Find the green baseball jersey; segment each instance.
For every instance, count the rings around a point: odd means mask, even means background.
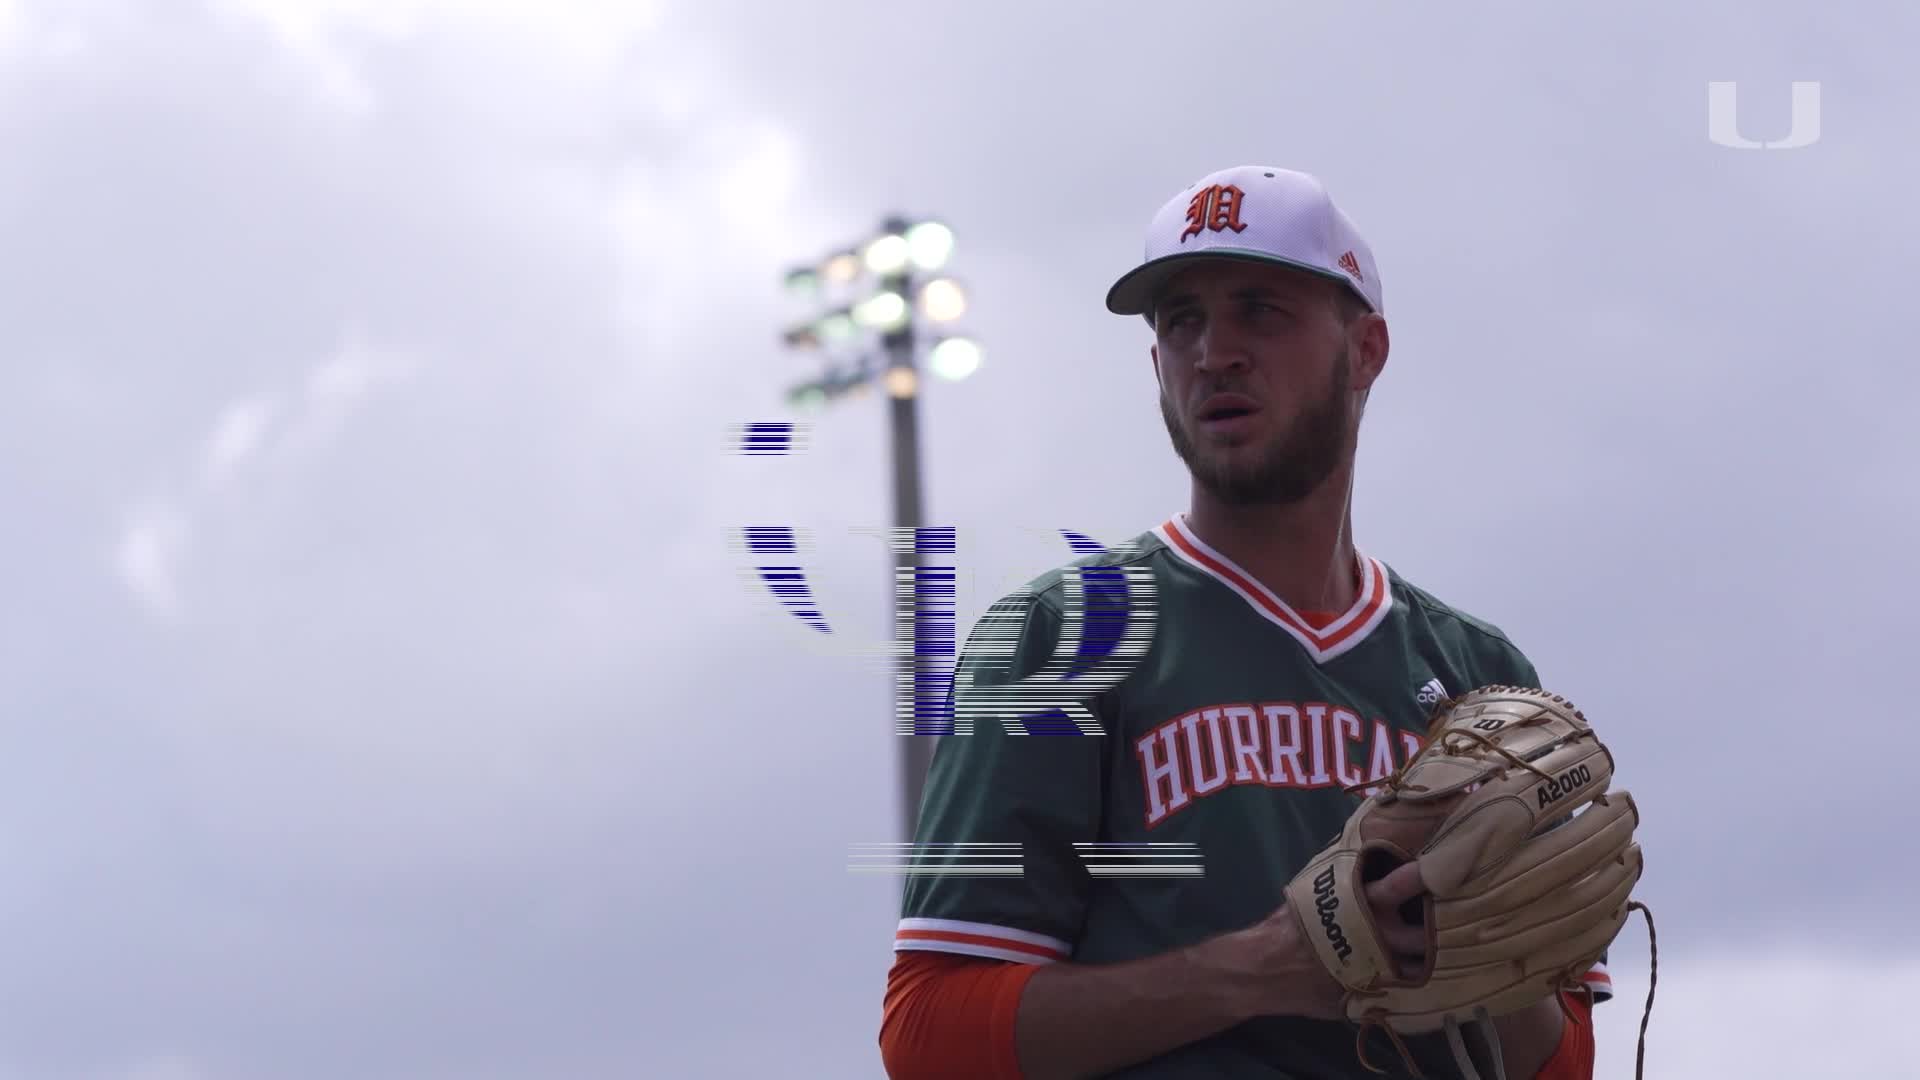
[[[1373,558],[1358,554],[1359,596],[1352,608],[1318,628],[1197,536],[1178,517],[1119,548],[1054,569],[993,606],[969,635],[955,679],[960,728],[936,746],[915,840],[923,869],[908,881],[894,945],[1029,963],[1116,963],[1150,956],[1252,925],[1277,909],[1290,877],[1338,833],[1363,791],[1416,753],[1438,700],[1486,684],[1540,685],[1533,666],[1499,629],[1440,602]],[[1306,1080],[1371,1076],[1356,1059],[1353,1028],[1345,1023],[1270,1016],[1116,1073],[1127,1078],[1213,1077]],[[1428,1076],[1458,1075],[1443,1038],[1408,1039]],[[1369,1059],[1399,1077],[1403,1067],[1388,1041],[1375,1035]],[[1090,691],[1081,710],[1050,707],[1076,684]],[[1000,719],[976,709],[967,734],[967,702],[991,699],[1005,709]],[[1603,967],[1587,980],[1599,998],[1610,992]]]

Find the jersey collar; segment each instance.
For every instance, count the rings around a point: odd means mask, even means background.
[[[1228,558],[1196,537],[1180,514],[1153,530],[1176,556],[1225,585],[1268,620],[1294,637],[1317,663],[1324,663],[1354,648],[1382,623],[1393,605],[1386,565],[1356,550],[1361,589],[1353,606],[1322,628],[1315,629],[1304,617]]]

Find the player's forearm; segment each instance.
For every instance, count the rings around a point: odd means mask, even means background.
[[[1027,1080],[1073,1080],[1122,1068],[1207,1037],[1255,1016],[1308,1010],[1320,981],[1326,979],[1289,916],[1157,956],[1114,965],[1053,964],[1041,970],[1028,982],[1017,1013],[1016,1034],[1020,1063]]]
[[[1233,934],[1143,960],[1111,965],[1056,964],[1041,970],[1028,982],[1015,1022],[1018,1054],[1026,1080],[1074,1080],[1118,1069],[1217,1033],[1244,1019],[1242,1002],[1251,996],[1248,985],[1257,977],[1257,968]]]
[[[1565,1019],[1558,997],[1549,997],[1522,1011],[1494,1019],[1494,1025],[1500,1039],[1505,1072],[1511,1080],[1532,1080],[1552,1058],[1562,1038]]]

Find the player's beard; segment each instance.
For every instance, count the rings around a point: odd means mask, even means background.
[[[1259,459],[1246,463],[1215,459],[1197,444],[1182,414],[1161,393],[1160,408],[1173,446],[1197,483],[1228,505],[1291,505],[1315,492],[1341,464],[1350,435],[1347,349],[1344,345],[1332,366],[1325,395],[1307,404],[1291,424],[1275,434]]]

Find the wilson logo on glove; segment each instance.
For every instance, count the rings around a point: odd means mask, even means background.
[[[1337,920],[1337,914],[1340,902],[1335,892],[1334,870],[1330,867],[1314,878],[1313,890],[1315,898],[1315,904],[1324,933],[1341,961],[1346,961],[1352,953],[1352,948]]]

